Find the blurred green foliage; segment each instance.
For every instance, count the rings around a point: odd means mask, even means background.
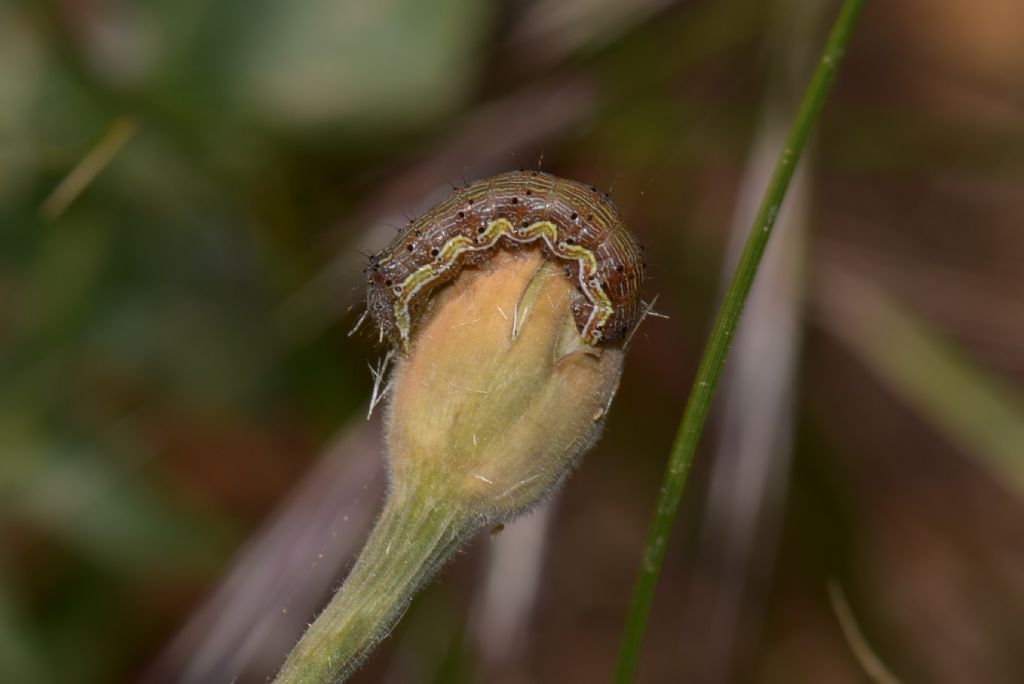
[[[352,199],[325,191],[337,182],[320,177],[315,191],[306,188],[308,156],[340,159],[339,174],[381,143],[426,129],[460,104],[470,86],[488,17],[485,4],[458,0],[427,4],[408,1],[375,3],[197,2],[103,3],[82,10],[65,3],[5,3],[0,9],[0,513],[7,547],[0,565],[0,681],[104,681],[138,659],[130,643],[144,644],[169,608],[144,597],[175,592],[211,577],[250,522],[174,465],[173,434],[181,423],[226,424],[229,432],[253,433],[247,440],[279,442],[296,427],[324,437],[363,399],[365,366],[357,355],[346,357],[343,330],[296,346],[275,318],[281,303],[320,263],[314,231]],[[39,209],[59,183],[124,115],[138,118],[138,131],[54,221]],[[203,457],[222,458],[243,484],[248,463],[244,451],[218,450],[216,438]],[[274,457],[298,462],[276,467],[284,474],[297,472],[309,446]]]

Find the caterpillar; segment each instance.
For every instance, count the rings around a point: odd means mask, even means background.
[[[610,197],[587,185],[534,170],[504,173],[465,185],[406,226],[384,250],[370,256],[367,273],[367,309],[383,337],[407,349],[415,319],[433,289],[454,279],[464,267],[485,263],[497,249],[539,248],[550,258],[563,263],[565,274],[579,290],[572,304],[573,319],[584,341],[593,346],[626,338],[643,312],[639,292],[646,268],[642,247],[627,229]]]

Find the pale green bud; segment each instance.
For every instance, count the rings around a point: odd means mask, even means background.
[[[387,434],[393,488],[407,487],[406,481],[432,481],[447,502],[484,523],[502,522],[532,507],[559,483],[577,459],[598,437],[621,374],[624,353],[621,347],[595,347],[583,343],[570,312],[575,289],[558,268],[535,251],[517,254],[499,253],[485,270],[464,272],[456,283],[436,296],[428,322],[422,327],[410,354],[400,361],[394,378],[393,397],[388,415]]]

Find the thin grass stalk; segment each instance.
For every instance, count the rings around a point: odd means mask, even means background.
[[[730,345],[785,195],[811,130],[818,118],[858,19],[865,5],[865,0],[845,0],[827,40],[824,50],[803,98],[751,229],[742,254],[710,335],[673,445],[646,540],[640,568],[637,574],[626,619],[614,680],[619,684],[631,683],[635,673],[668,539],[715,389],[721,374]]]

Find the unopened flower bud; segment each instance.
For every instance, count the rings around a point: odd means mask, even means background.
[[[400,361],[395,375],[387,426],[392,487],[397,490],[429,484],[443,505],[456,507],[482,524],[502,522],[532,507],[562,480],[581,453],[595,442],[620,378],[624,354],[621,346],[591,346],[581,339],[570,309],[577,292],[561,270],[534,250],[521,253],[499,252],[483,270],[462,273],[459,280],[434,298],[432,313],[420,331],[411,353]]]

